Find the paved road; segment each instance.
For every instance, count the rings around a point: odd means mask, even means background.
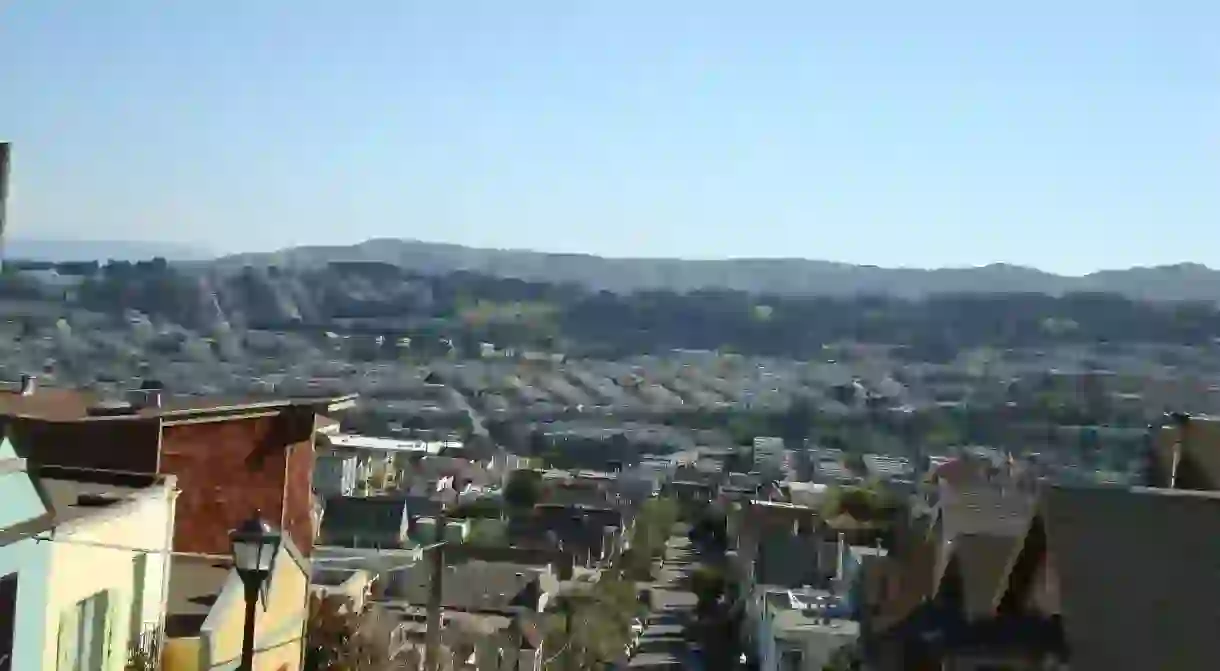
[[[665,565],[653,583],[641,583],[639,587],[651,587],[653,594],[653,609],[649,616],[639,645],[629,664],[632,669],[661,669],[678,667],[700,669],[702,665],[692,652],[684,636],[685,626],[692,616],[697,600],[694,594],[686,589],[682,582],[694,566],[693,559],[688,539],[683,535],[674,535],[667,542]]]

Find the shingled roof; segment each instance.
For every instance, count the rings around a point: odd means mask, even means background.
[[[1000,563],[995,555],[1011,558],[1028,531],[1034,514],[1036,499],[1030,492],[1012,487],[1003,487],[992,484],[977,484],[969,487],[943,486],[935,520],[930,532],[936,545],[935,583],[934,590],[938,591],[949,564],[956,557],[961,564],[968,614],[982,615],[1006,575],[1009,562]],[[992,592],[992,598],[987,600],[979,590]],[[990,587],[982,587],[987,583],[992,583]]]
[[[1220,527],[1220,493],[1121,487],[1055,488],[1043,492],[1038,515],[1007,583],[1006,604],[1022,603],[1033,582],[1030,568],[1044,562],[1057,576],[1059,610],[1070,652],[1073,671],[1107,671],[1113,669],[1170,669],[1185,671],[1212,669],[1220,657]]]
[[[1004,487],[988,484],[973,486],[942,486],[938,508],[942,523],[944,540],[951,540],[961,534],[987,534],[1001,536],[1020,537],[1027,531],[1035,506],[1035,497],[1029,492],[1015,487]]]
[[[972,620],[990,616],[994,613],[995,605],[1005,587],[1009,568],[1021,546],[1019,537],[985,534],[963,534],[952,540],[949,561],[954,564],[961,582],[964,615]]]
[[[447,608],[481,612],[512,612],[522,609],[535,609],[542,594],[557,592],[558,585],[553,575],[536,567],[498,562],[468,561],[463,563],[449,566],[442,585],[442,603]],[[400,570],[397,578],[390,584],[388,596],[392,599],[401,599],[414,604],[427,603],[431,581],[431,566],[426,562]]]

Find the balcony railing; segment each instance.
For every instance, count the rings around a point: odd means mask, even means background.
[[[142,630],[139,634],[134,636],[128,647],[128,658],[125,671],[152,671],[160,668],[160,645],[163,637],[160,627],[155,627]]]

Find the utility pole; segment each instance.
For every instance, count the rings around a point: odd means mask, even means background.
[[[0,258],[2,254],[6,224],[7,205],[9,186],[9,178],[11,155],[11,144],[7,142],[0,142]]]
[[[431,548],[431,578],[429,582],[429,594],[427,606],[427,629],[425,637],[425,656],[424,671],[441,671],[440,653],[441,615],[445,561],[445,529],[447,522],[447,511],[450,503],[456,503],[457,494],[456,481],[446,489],[438,489],[436,495],[440,502],[439,510],[436,516],[434,542]]]
[[[447,517],[443,508],[436,517],[434,545],[431,551],[431,577],[429,583],[429,593],[427,605],[426,621],[427,627],[425,641],[425,671],[440,671],[440,648],[441,612],[445,561],[444,556],[444,531]]]

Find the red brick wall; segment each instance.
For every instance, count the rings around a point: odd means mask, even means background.
[[[294,542],[304,555],[310,556],[315,536],[312,512],[313,508],[312,483],[315,460],[314,445],[315,413],[310,409],[292,408],[282,417],[293,440],[287,455],[285,507],[283,526],[290,531]]]
[[[312,473],[312,413],[289,409],[270,417],[225,419],[216,421],[166,426],[163,431],[160,472],[176,474],[181,492],[177,502],[174,547],[177,551],[226,554],[230,551],[228,533],[258,509],[266,521],[282,527],[302,552],[308,553],[312,547],[309,492]]]

